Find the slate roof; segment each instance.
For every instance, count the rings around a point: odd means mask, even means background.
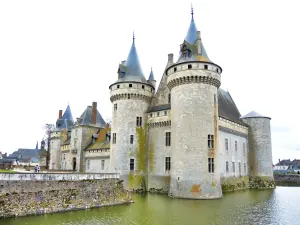
[[[153,71],[151,67],[151,70],[148,80],[155,80],[154,77]]]
[[[242,125],[246,126],[240,119],[241,115],[230,94],[230,93],[220,88],[218,90],[218,107],[219,117],[235,122]],[[148,113],[153,112],[171,109],[171,105],[170,104],[166,104],[164,105],[160,105],[154,106],[149,108]]]
[[[18,158],[18,161],[27,161],[30,157],[31,162],[35,163],[39,162],[39,155],[41,150],[39,149],[23,149],[21,148],[19,149],[8,156],[8,158]]]
[[[241,117],[241,119],[246,118],[266,118],[270,119],[270,117],[267,117],[258,113],[254,111],[251,111],[251,112]]]
[[[82,125],[92,125],[92,107],[90,106],[88,106],[84,112],[82,114],[79,119],[79,124]],[[96,118],[96,122],[95,126],[101,127],[105,127],[106,125],[106,123],[102,117],[98,110],[97,111]]]
[[[68,105],[61,119],[58,119],[56,123],[56,130],[60,130],[64,128],[71,128],[73,126],[74,122],[71,111],[70,106]]]
[[[144,74],[142,70],[137,52],[135,44],[135,37],[133,37],[133,40],[130,51],[128,55],[127,59],[124,64],[120,64],[118,69],[119,77],[117,81],[115,83],[131,81],[136,82],[148,83],[147,82],[144,75]]]

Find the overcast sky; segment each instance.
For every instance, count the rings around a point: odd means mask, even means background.
[[[189,1],[112,1],[63,1],[23,0],[19,1],[4,0],[0,2],[0,92],[1,106],[0,151],[10,153],[20,148],[34,148],[38,139],[40,142],[44,135],[43,124],[48,123],[56,123],[59,108],[65,110],[69,102],[75,120],[94,101],[98,101],[98,108],[104,119],[111,118],[111,104],[109,98],[109,85],[116,81],[118,64],[127,58],[132,41],[132,32],[135,31],[137,49],[145,76],[149,76],[151,65],[159,83],[167,62],[167,54],[172,52],[177,60],[180,45],[184,40],[191,18]],[[274,162],[284,158],[300,158],[299,103],[299,87],[298,83],[299,69],[300,36],[299,27],[300,16],[298,0],[279,1],[275,0],[200,0],[193,2],[195,21],[210,59],[223,68],[221,89],[229,90],[242,115],[254,110],[260,113],[271,117]]]

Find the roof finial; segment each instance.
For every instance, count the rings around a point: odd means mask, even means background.
[[[133,30],[133,42],[135,42],[135,35]]]
[[[194,11],[193,10],[193,6],[191,2],[191,9],[192,21],[194,18],[193,17]]]

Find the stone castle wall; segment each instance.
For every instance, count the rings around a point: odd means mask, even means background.
[[[106,176],[111,178],[104,179],[105,175],[89,174],[90,175],[82,174],[71,174],[67,175],[47,174],[47,177],[40,174],[33,176],[34,174],[19,175],[27,180],[21,179],[21,181],[17,174],[9,175],[1,174],[1,178],[5,178],[7,180],[0,180],[0,218],[9,217],[44,214],[47,213],[59,212],[97,207],[108,205],[131,203],[131,197],[129,193],[125,191],[119,179],[112,177],[117,177],[116,175],[106,174]],[[89,177],[90,178],[99,178],[97,179],[84,179]],[[46,178],[50,178],[53,180],[46,180]],[[64,180],[63,181],[63,177],[68,179]]]

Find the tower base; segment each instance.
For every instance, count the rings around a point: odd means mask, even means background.
[[[274,177],[261,176],[258,176],[254,177],[250,177],[249,180],[249,187],[253,189],[257,189],[255,188],[262,189],[272,189],[276,188],[276,186],[275,182]]]

